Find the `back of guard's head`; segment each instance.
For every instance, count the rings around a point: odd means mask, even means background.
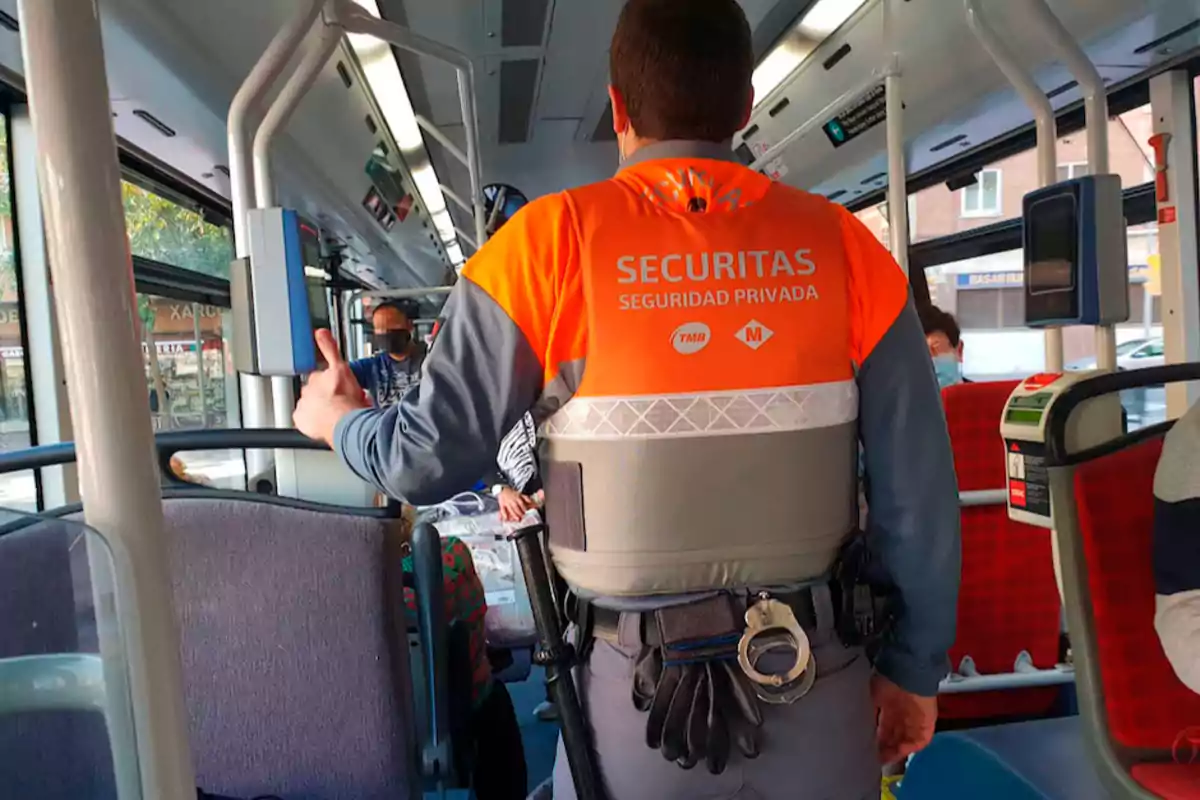
[[[639,137],[652,140],[680,139],[725,142],[743,125],[751,96],[751,81],[754,65],[750,27],[736,0],[628,0],[621,13],[610,49],[610,82],[624,99],[632,128]]]

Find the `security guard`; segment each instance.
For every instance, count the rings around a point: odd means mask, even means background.
[[[611,800],[718,797],[854,799],[879,796],[879,768],[926,745],[935,727],[937,689],[954,635],[959,569],[958,495],[938,389],[904,274],[871,234],[848,212],[824,199],[776,183],[731,161],[730,141],[752,110],[750,27],[735,0],[628,0],[611,44],[610,94],[622,165],[613,179],[535,200],[495,234],[463,270],[420,385],[390,410],[363,409],[361,392],[326,333],[319,336],[331,369],[311,377],[295,413],[297,428],[332,445],[352,470],[390,495],[420,504],[439,502],[490,469],[502,436],[530,409],[549,442],[543,468],[552,561],[574,594],[583,663],[577,675],[606,792]],[[870,662],[859,645],[859,591],[838,576],[851,571],[843,554],[857,527],[857,443],[862,442],[871,524],[866,539],[877,573],[893,589],[893,626]],[[574,796],[560,749],[554,797]]]

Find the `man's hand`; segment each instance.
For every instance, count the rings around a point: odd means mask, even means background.
[[[333,445],[333,435],[337,424],[345,415],[355,410],[369,407],[362,389],[349,366],[342,358],[332,334],[329,330],[321,329],[316,332],[316,343],[328,367],[324,370],[312,373],[305,384],[293,415],[295,427],[310,438]]]
[[[938,710],[937,697],[923,697],[909,693],[880,675],[873,675],[871,685],[871,694],[877,713],[877,738],[880,764],[892,764],[924,748],[931,740],[935,730]]]
[[[518,492],[513,488],[505,486],[500,492],[497,498],[500,506],[500,520],[506,522],[520,522],[528,511],[537,505],[534,499]]]

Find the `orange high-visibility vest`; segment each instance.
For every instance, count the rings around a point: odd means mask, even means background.
[[[691,158],[653,160],[626,167],[613,179],[540,200],[527,208],[524,224],[537,243],[489,248],[494,258],[556,259],[526,286],[505,285],[504,272],[473,259],[469,276],[501,305],[533,345],[546,371],[542,410],[548,457],[543,463],[552,559],[572,587],[604,595],[641,595],[775,584],[810,579],[826,572],[857,519],[857,396],[855,372],[901,311],[907,299],[907,280],[890,256],[848,212],[822,198],[780,185],[733,162]],[[551,319],[537,309],[555,308]]]

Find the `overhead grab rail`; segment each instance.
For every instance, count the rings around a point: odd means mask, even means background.
[[[885,44],[891,51],[885,67],[872,72],[868,79],[838,97],[769,148],[750,165],[751,170],[761,171],[795,142],[823,125],[856,100],[876,88],[881,81],[884,85],[888,188],[890,251],[907,276],[909,240],[907,205],[907,173],[904,149],[902,78],[899,55],[894,41],[893,6],[900,0],[884,0],[883,8]]]
[[[432,122],[418,118],[418,125],[428,132],[464,163],[469,172],[472,210],[476,241],[481,244],[486,240],[485,214],[482,199],[482,175],[475,93],[473,62],[465,53],[414,33],[408,28],[374,17],[349,0],[331,0],[335,23],[344,28],[346,32],[370,35],[402,49],[441,61],[455,68],[467,150],[464,154],[455,147],[451,148],[449,140]]]
[[[979,0],[964,0],[968,25],[982,46],[1033,113],[1036,125],[1038,187],[1047,187],[1057,182],[1057,135],[1054,111],[1049,99],[996,32],[984,14]],[[1063,335],[1061,327],[1047,327],[1044,331],[1045,372],[1062,373],[1064,362]]]

